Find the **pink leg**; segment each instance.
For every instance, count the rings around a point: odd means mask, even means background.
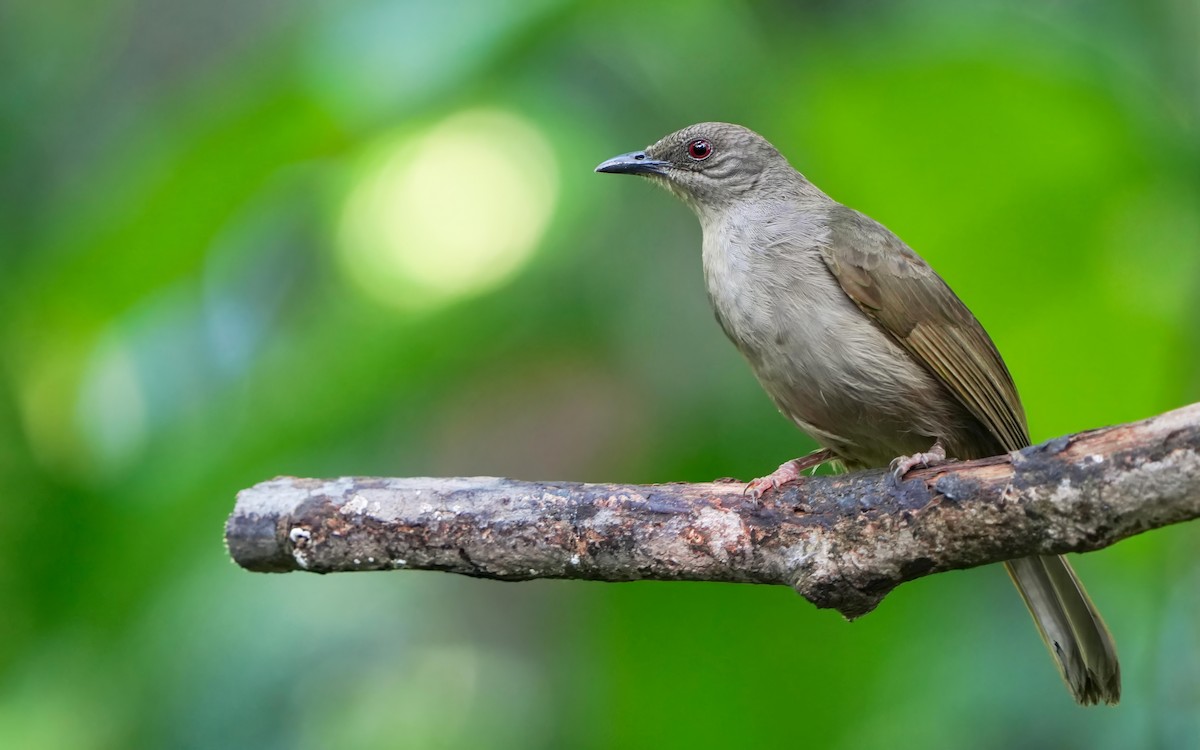
[[[908,456],[894,458],[889,467],[894,480],[899,482],[907,472],[917,467],[930,468],[946,463],[947,458],[945,448],[939,440],[933,444],[929,451],[918,453]]]
[[[806,456],[791,460],[780,465],[778,469],[767,476],[755,479],[748,484],[744,492],[750,495],[757,501],[768,491],[776,489],[799,478],[805,470],[815,467],[834,459],[834,453],[828,449],[821,449]]]

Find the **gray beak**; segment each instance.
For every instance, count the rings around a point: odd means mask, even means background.
[[[664,174],[671,163],[649,158],[645,151],[638,151],[620,155],[603,162],[595,168],[595,172],[604,173],[631,174]]]

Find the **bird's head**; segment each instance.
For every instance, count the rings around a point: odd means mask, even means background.
[[[762,191],[785,188],[799,176],[782,155],[763,137],[744,127],[728,123],[708,122],[689,126],[668,135],[644,150],[619,155],[596,166],[596,172],[643,175],[668,188],[696,211],[723,209],[742,201],[759,197]]]

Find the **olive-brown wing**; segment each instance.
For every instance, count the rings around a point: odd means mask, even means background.
[[[925,261],[881,224],[849,208],[840,207],[832,218],[830,242],[823,247],[825,263],[848,296],[902,346],[939,379],[996,440],[998,451],[1011,451],[1030,445],[1024,411],[1010,374],[993,342],[967,307]],[[955,456],[964,460],[983,456]]]

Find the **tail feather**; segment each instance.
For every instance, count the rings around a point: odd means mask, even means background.
[[[1038,556],[1009,561],[1005,565],[1031,613],[1042,637],[1055,660],[1061,674],[1077,702],[1086,705],[1101,702],[1116,704],[1120,696],[1120,672],[1113,639],[1095,607],[1068,562],[1062,556]]]

